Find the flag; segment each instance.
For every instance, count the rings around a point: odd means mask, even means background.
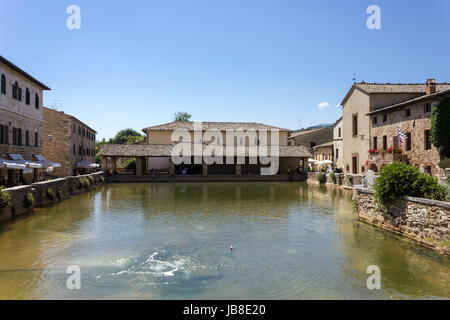
[[[404,145],[405,142],[408,138],[408,136],[398,127],[397,126],[398,138],[400,145]]]

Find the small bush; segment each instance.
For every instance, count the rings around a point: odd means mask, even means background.
[[[62,191],[60,190],[57,191],[57,196],[58,200],[62,200]]]
[[[437,178],[431,176],[422,172],[417,168],[413,166],[398,162],[395,162],[384,167],[374,185],[375,195],[378,202],[383,205],[387,205],[394,201],[408,196],[431,199],[434,200],[445,200],[446,196],[446,187],[439,184]]]
[[[136,170],[136,159],[132,158],[134,159],[131,159],[127,160],[123,166],[123,168],[127,168],[130,171],[135,172]]]
[[[28,208],[32,207],[32,206],[34,202],[34,197],[32,193],[31,192],[27,193],[24,197],[24,207],[28,209]]]
[[[354,179],[355,178],[351,175],[347,175],[347,177],[346,175],[347,179],[351,185],[353,185]]]
[[[0,211],[7,208],[11,203],[11,196],[9,192],[3,191],[4,187],[2,185],[0,188]]]
[[[80,186],[85,188],[86,190],[90,188],[91,185],[90,180],[85,177],[84,177],[80,179]]]
[[[445,201],[447,196],[447,191],[446,186],[438,183],[438,179],[430,175],[421,172],[417,179],[413,185],[413,196],[425,198],[433,200]]]
[[[320,184],[325,184],[327,180],[326,174],[324,173],[320,173],[317,177],[318,180]]]
[[[90,185],[94,185],[94,180],[93,176],[87,176],[88,181],[89,179]]]
[[[333,171],[331,174],[330,172],[330,177],[334,184],[338,183],[337,182],[337,178],[335,173]]]
[[[55,197],[55,193],[53,189],[51,188],[47,188],[46,191],[46,199],[52,201],[53,201]]]

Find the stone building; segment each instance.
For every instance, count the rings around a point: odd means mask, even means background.
[[[450,97],[450,88],[438,92],[436,82],[432,79],[427,82],[426,94],[419,97],[390,105],[372,111],[367,114],[370,118],[370,149],[374,149],[369,155],[368,164],[369,168],[377,172],[385,165],[394,161],[403,161],[419,167],[425,171],[436,176],[441,176],[445,173],[439,166],[440,156],[438,150],[432,144],[430,140],[431,127],[431,123],[430,119],[432,106],[437,105],[445,98]],[[399,141],[397,128],[400,128],[407,136],[406,140],[402,145]]]
[[[47,160],[52,161],[59,162],[62,167],[54,169],[54,176],[63,177],[88,173],[100,166],[95,164],[95,153],[96,131],[91,128],[76,118],[63,112],[58,111],[44,107],[43,110],[43,154]]]
[[[288,138],[288,144],[294,146],[303,146],[308,148],[311,153],[315,152],[314,151],[314,147],[328,142],[333,141],[333,128],[324,127],[322,128],[311,130],[291,133]]]
[[[0,78],[1,82],[0,91],[0,185],[15,185],[41,179],[43,166],[32,162],[38,162],[34,155],[42,155],[43,92],[51,89],[0,55]]]
[[[343,169],[344,165],[343,158],[343,119],[341,116],[341,118],[337,120],[333,126],[333,138],[334,164],[336,168]]]
[[[147,136],[145,145],[115,145],[111,144],[103,146],[99,154],[104,157],[103,167],[109,167],[107,163],[111,162],[113,172],[117,167],[117,159],[127,157],[136,159],[136,175],[142,175],[156,169],[163,171],[167,170],[172,175],[181,174],[185,171],[189,174],[200,174],[204,176],[213,175],[259,175],[262,168],[268,165],[259,162],[251,155],[251,147],[267,146],[268,157],[272,155],[273,150],[278,150],[279,168],[278,173],[288,173],[288,167],[293,172],[300,167],[305,168],[307,159],[312,156],[306,147],[300,146],[288,146],[288,136],[289,130],[259,123],[229,122],[174,122],[166,124],[150,127],[143,129]],[[183,135],[184,146],[190,150],[193,155],[204,152],[208,148],[214,148],[214,153],[226,155],[228,146],[235,154],[233,164],[228,163],[227,159],[223,159],[223,163],[206,163],[204,159],[196,164],[193,156],[177,165],[172,162],[172,151],[176,143],[172,142],[173,134],[179,134]],[[237,157],[240,153],[243,163],[237,163]],[[201,149],[196,153],[196,144]],[[197,130],[196,125],[201,125],[201,129]],[[267,133],[266,137],[261,132]]]
[[[376,110],[380,109],[426,95],[427,89],[427,84],[392,84],[368,83],[363,82],[353,84],[341,103],[343,110],[343,157],[344,171],[348,173],[362,174],[366,171],[369,158],[368,151],[371,145],[371,126],[369,113]],[[450,84],[443,83],[435,85],[437,91],[442,91],[450,89]],[[382,117],[381,122],[387,122]]]

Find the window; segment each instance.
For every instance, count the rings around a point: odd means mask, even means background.
[[[22,90],[19,86],[17,89],[18,101],[22,101]]]
[[[377,141],[377,137],[373,137],[373,147],[374,149],[378,149]]]
[[[386,150],[387,150],[387,136],[385,136],[387,135],[383,136],[383,149]]]
[[[76,153],[76,146],[77,145],[73,144],[73,155],[77,154]]]
[[[407,138],[406,143],[406,151],[410,151],[412,148],[411,149],[412,144],[411,139],[411,133],[406,133]]]
[[[361,172],[364,173],[365,172],[365,168],[363,165],[361,168]]]
[[[25,96],[26,100],[26,105],[30,105],[30,92],[28,88],[26,88],[26,98]]]
[[[0,124],[0,144],[4,144],[4,128],[5,126]]]
[[[79,145],[79,155],[81,156],[83,152],[83,149],[81,145]]]
[[[23,129],[19,128],[17,130],[18,139],[17,140],[17,144],[20,146],[22,146],[22,130]]]
[[[384,114],[383,117],[383,122],[387,122],[387,114]]]
[[[410,117],[411,115],[411,109],[409,108],[405,110],[405,115],[406,117]]]
[[[373,125],[377,124],[377,117],[376,116],[372,118],[372,123]]]
[[[73,127],[73,131],[75,134],[76,130],[76,126],[74,122]]]
[[[339,149],[337,149],[335,150],[336,158],[337,160],[339,157]]]
[[[353,135],[354,137],[358,135],[358,115],[353,115],[352,128]]]
[[[13,84],[12,89],[12,98],[17,100],[18,98],[18,83],[17,81]]]
[[[39,98],[39,96],[36,92],[35,97],[35,108],[38,109],[39,109],[40,105]]]
[[[425,173],[426,173],[430,175],[432,174],[432,171],[431,166],[425,166],[424,169]]]
[[[85,130],[83,127],[82,132],[82,136],[85,137]]]
[[[0,144],[9,144],[9,129],[7,125],[0,125]]]
[[[35,136],[34,139],[35,145],[33,145],[37,148],[39,146],[38,133],[39,132],[35,132]]]
[[[338,136],[340,139],[341,135],[341,128],[338,128]]]
[[[13,127],[13,145],[17,145],[17,128]]]
[[[6,95],[6,79],[5,74],[2,74],[1,79],[1,93]]]
[[[25,132],[25,144],[28,148],[29,144],[29,132],[27,129]]]
[[[78,130],[78,135],[81,135],[81,128],[79,125]]]
[[[426,104],[424,107],[424,113],[428,113],[431,112],[432,107],[431,104]]]
[[[431,148],[431,147],[430,130],[425,130],[424,133],[424,137],[425,143],[424,143],[425,145],[424,146],[425,150],[430,150]]]

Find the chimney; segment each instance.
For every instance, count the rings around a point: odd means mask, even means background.
[[[436,80],[434,79],[428,79],[426,83],[426,94],[428,95],[436,93]]]

